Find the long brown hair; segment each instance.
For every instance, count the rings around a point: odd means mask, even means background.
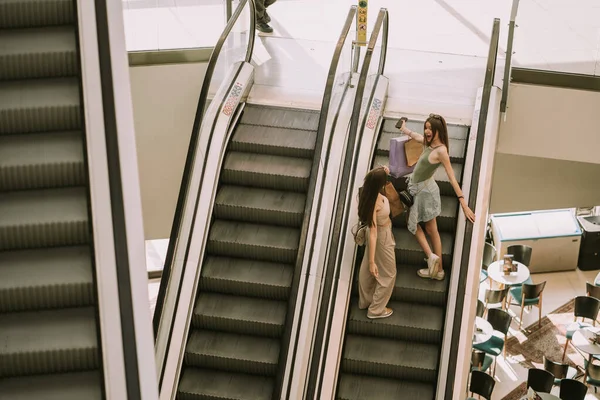
[[[386,183],[387,177],[385,170],[381,167],[378,167],[368,172],[364,179],[363,187],[359,191],[358,215],[361,222],[370,226],[374,226],[373,215],[376,202],[379,193]]]
[[[431,126],[432,131],[437,133],[441,141],[446,147],[449,153],[449,142],[447,125],[445,120],[442,116],[435,114],[431,114],[427,119],[424,124],[424,131],[426,126],[427,122],[429,122]]]

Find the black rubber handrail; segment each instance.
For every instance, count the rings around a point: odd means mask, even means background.
[[[306,294],[308,273],[305,278],[304,291],[300,300],[298,293],[302,267],[305,257],[312,257],[315,245],[315,235],[310,239],[309,254],[305,254],[307,249],[308,233],[311,213],[316,212],[318,216],[322,203],[322,197],[315,198],[317,182],[316,178],[320,163],[323,167],[323,171],[327,171],[332,140],[329,140],[328,149],[323,163],[318,155],[323,153],[323,148],[336,73],[342,53],[344,44],[345,44],[357,11],[357,6],[352,6],[349,11],[343,28],[336,45],[328,73],[321,107],[316,139],[313,162],[311,168],[313,178],[309,184],[304,211],[304,216],[297,255],[288,308],[286,325],[280,349],[289,349],[292,333],[292,324],[296,305],[299,300],[304,305]],[[290,354],[286,351],[281,351],[279,359],[279,369],[276,381],[275,392],[272,398],[281,398],[284,383],[283,379],[288,358]],[[292,354],[293,359],[290,365],[294,365],[300,330],[296,331],[295,348]],[[288,379],[287,392],[289,394],[292,376]],[[321,181],[320,193],[322,193],[325,177]],[[302,320],[303,307],[301,308],[299,320]],[[316,199],[316,210],[312,211]]]
[[[319,309],[315,336],[316,338],[312,353],[307,389],[306,399],[320,398],[323,379],[318,379],[319,371],[323,367],[321,355],[327,353],[331,328],[331,319],[335,307],[329,307],[334,300],[341,271],[341,260],[340,253],[343,248],[347,223],[351,208],[352,194],[346,196],[342,195],[338,196],[334,207],[336,211],[332,228],[330,232],[330,241],[331,245],[325,266],[325,276],[323,288],[323,302]],[[364,92],[372,58],[378,38],[382,34],[382,42],[378,74],[382,75],[384,71],[387,48],[388,24],[389,17],[387,9],[381,9],[376,20],[366,51],[357,87],[342,169],[342,174],[338,189],[344,190],[351,185],[351,178],[355,175],[360,147],[355,145],[362,140],[363,129],[359,129],[361,111]]]
[[[500,20],[495,17],[493,25],[488,55],[477,128],[476,136],[475,150],[468,202],[470,208],[475,212],[483,149],[492,88],[494,84],[497,56],[499,46],[500,26]],[[453,388],[456,377],[456,366],[458,359],[458,349],[462,326],[461,325],[464,309],[466,285],[459,284],[457,290],[457,299],[453,321],[448,370],[444,398],[453,399]],[[465,226],[463,245],[459,270],[459,282],[466,282],[467,278],[473,231],[473,224],[467,222]],[[481,214],[480,218],[485,217]]]
[[[202,124],[211,82],[220,54],[224,44],[243,11],[247,2],[249,6],[250,26],[245,61],[250,63],[253,52],[255,39],[255,7],[254,0],[240,0],[238,7],[230,19],[212,51],[204,77],[196,112],[180,189],[164,265],[153,318],[153,327],[156,340],[168,284],[171,272],[174,254],[177,242],[182,239],[179,235],[183,218],[183,211],[191,180],[193,167],[195,163],[200,130]],[[186,241],[190,238],[182,238]]]

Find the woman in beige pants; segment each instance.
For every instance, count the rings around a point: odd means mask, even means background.
[[[380,193],[386,182],[389,171],[388,167],[380,167],[370,171],[366,176],[359,197],[358,213],[360,221],[370,225],[366,249],[359,271],[359,308],[364,309],[368,308],[367,317],[371,319],[388,317],[394,313],[392,309],[386,307],[394,287],[396,276],[396,266],[394,249],[395,245],[390,217],[390,211],[388,199]]]

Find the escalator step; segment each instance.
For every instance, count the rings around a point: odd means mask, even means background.
[[[367,318],[367,310],[362,310],[358,308],[358,302],[356,298],[351,303],[347,328],[347,332],[351,334],[366,335],[370,336],[426,343],[439,344],[442,338],[442,329],[444,314],[444,309],[440,307],[391,301],[387,305],[395,311],[390,317],[379,320],[372,320]]]
[[[0,30],[0,41],[3,45],[0,49],[0,80],[57,77],[74,76],[78,70],[78,62],[77,58],[75,28],[70,26],[35,28],[30,29]]]
[[[216,292],[236,295],[278,300],[287,300],[291,287],[294,269],[291,265],[271,263],[259,261],[245,260],[237,258],[216,257],[208,256],[203,266],[200,287],[201,292]]]
[[[272,376],[276,375],[280,347],[279,340],[273,339],[210,331],[195,331],[191,335],[186,347],[185,362],[187,366],[261,375]]]
[[[311,111],[292,109],[269,107],[253,105],[247,105],[244,110],[241,120],[241,124],[255,125],[286,128],[290,129],[309,130],[316,131],[318,127],[320,113],[315,111]]]
[[[458,199],[454,196],[441,196],[441,213],[436,220],[439,231],[448,232],[453,233],[456,229],[458,205]],[[407,224],[406,222],[407,214],[404,213],[393,219],[394,226],[406,229]]]
[[[51,308],[62,308],[88,306],[94,304],[94,292],[90,249],[86,247],[67,247],[38,250],[26,250],[0,253],[0,312],[10,312]]]
[[[371,400],[375,399],[380,400],[413,399],[433,399],[435,392],[435,385],[417,382],[407,382],[388,379],[342,373],[340,376],[340,380],[336,397],[337,400]]]
[[[99,400],[103,399],[102,392],[103,381],[99,372],[78,372],[76,373],[71,373],[11,378],[0,380],[0,399],[5,400],[29,400],[33,399],[46,400]]]
[[[299,192],[304,192],[308,190],[308,186],[312,164],[312,160],[300,158],[296,158],[268,155],[234,152],[229,152],[225,159],[221,176],[222,183],[271,189],[287,190]]]
[[[77,78],[57,78],[53,79],[43,79],[16,81],[8,81],[0,82],[0,134],[25,133],[53,131],[61,131],[76,130],[81,128],[81,117],[79,85]]]
[[[183,400],[271,400],[274,387],[274,382],[272,378],[268,377],[236,373],[192,368],[185,368],[182,373],[182,377],[179,385],[177,398]]]
[[[396,243],[395,251],[396,255],[396,262],[400,264],[409,264],[426,266],[424,259],[425,258],[425,254],[416,240],[416,238],[407,229],[394,227],[393,230]],[[442,244],[443,269],[447,271],[451,268],[453,245],[454,245],[453,234],[446,232],[440,232]]]
[[[33,312],[0,314],[0,343],[4,343],[0,348],[0,377],[7,376],[42,374],[47,374],[95,369],[99,367],[99,351],[96,336],[97,329],[94,308],[87,307]]]
[[[457,197],[450,183],[450,181],[443,166],[438,167],[433,176],[440,190],[440,194],[446,196],[452,196]],[[452,168],[456,178],[458,182],[461,182],[462,176],[462,164],[455,163],[451,163]],[[383,156],[379,155],[375,157],[374,165],[382,164],[383,165],[389,165],[389,160],[388,156]]]
[[[456,139],[466,140],[468,135],[469,130],[468,126],[463,125],[447,124],[449,138]],[[383,126],[383,132],[388,133],[398,133],[399,131],[395,126],[398,120],[399,119],[385,119]],[[424,121],[409,120],[406,125],[408,129],[419,133],[423,133]]]
[[[306,196],[301,193],[269,190],[246,187],[225,185],[220,188],[216,198],[214,212],[215,217],[220,219],[273,224],[300,228],[303,220]]]
[[[89,239],[88,208],[87,210],[86,190],[83,186],[74,188],[54,189],[8,192],[0,194],[0,250],[85,244]]]
[[[17,1],[5,0],[0,2],[0,29],[9,28],[16,28],[40,26],[60,25],[73,23],[74,17],[73,0],[19,0]]]
[[[447,278],[443,281],[424,279],[417,275],[417,271],[422,266],[412,265],[398,265],[395,286],[392,296],[392,300],[397,301],[401,301],[420,304],[425,304],[444,307],[446,302],[446,295],[449,279]]]
[[[35,189],[53,187],[78,186],[86,183],[83,149],[83,133],[79,131],[71,131],[69,132],[59,132],[35,134],[8,135],[0,136],[0,190],[5,191],[27,189]]]
[[[435,382],[437,375],[437,370],[439,346],[435,345],[387,339],[351,335],[347,335],[344,348],[342,363],[342,372],[398,379],[431,382]]]
[[[246,334],[276,338],[282,336],[287,309],[287,303],[280,301],[210,293],[201,293],[198,297],[194,311],[192,322],[194,329],[207,329],[235,333]]]
[[[464,163],[466,139],[459,139],[449,138],[450,156],[451,161],[460,164]],[[377,155],[389,157],[390,139],[401,136],[396,129],[396,132],[382,132],[377,145]],[[422,125],[420,130],[422,132]]]
[[[306,158],[312,159],[314,151],[316,136],[316,131],[292,129],[268,127],[239,124],[231,140],[230,150],[251,153],[268,154],[291,157]]]
[[[216,220],[210,230],[207,246],[208,254],[259,260],[291,264],[295,263],[300,235],[299,229],[291,228]]]

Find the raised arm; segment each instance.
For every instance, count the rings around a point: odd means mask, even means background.
[[[443,165],[452,186],[457,196],[462,208],[465,215],[471,222],[474,222],[475,216],[472,210],[468,206],[461,189],[457,181],[452,168],[448,152],[445,147],[442,147],[439,152],[439,160]]]
[[[420,143],[423,143],[424,139],[423,135],[412,131],[407,128],[406,129],[405,123],[403,120],[402,127],[400,128],[400,132],[407,135],[413,139]]]

